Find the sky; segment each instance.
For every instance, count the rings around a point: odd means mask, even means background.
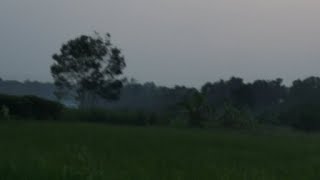
[[[25,80],[52,81],[49,68],[53,61],[50,56],[59,51],[60,46],[65,42],[82,34],[92,35],[94,31],[101,33],[111,33],[113,43],[121,48],[126,58],[127,67],[124,73],[128,77],[133,77],[140,82],[153,81],[160,85],[172,86],[177,84],[182,85],[199,87],[208,81],[212,82],[221,79],[227,79],[233,76],[240,76],[246,81],[252,81],[256,79],[274,79],[281,76],[287,84],[296,79],[320,75],[320,0],[314,0],[89,0],[0,0],[0,77],[4,79]]]

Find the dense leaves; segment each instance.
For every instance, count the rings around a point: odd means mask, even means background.
[[[55,82],[55,84],[58,89],[57,96],[61,98],[66,94],[75,93],[75,97],[80,101],[81,105],[94,105],[97,96],[107,100],[113,100],[118,99],[122,85],[122,79],[118,78],[122,74],[125,67],[125,62],[120,50],[111,44],[110,35],[108,34],[103,38],[97,33],[93,36],[82,35],[63,44],[59,53],[52,56],[54,63],[51,67],[51,72]]]
[[[2,109],[7,108],[8,112],[12,116],[16,118],[23,119],[37,119],[42,120],[53,119],[57,119],[61,113],[63,109],[62,105],[56,102],[47,100],[34,96],[17,96],[1,95],[0,93],[0,107],[2,107]],[[4,112],[1,113],[4,115]]]

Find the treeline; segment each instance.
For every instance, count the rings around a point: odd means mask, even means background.
[[[260,124],[264,124],[288,126],[306,130],[316,130],[320,129],[320,77],[311,77],[301,80],[294,81],[291,86],[284,86],[282,79],[268,80],[257,80],[253,82],[244,82],[242,78],[233,77],[228,80],[221,80],[217,82],[209,82],[205,84],[199,89],[180,86],[176,86],[172,88],[154,85],[154,83],[146,83],[142,84],[135,81],[126,82],[121,91],[121,95],[119,100],[110,102],[106,102],[101,99],[97,99],[94,106],[91,110],[68,109],[64,108],[58,110],[60,114],[58,119],[71,120],[82,120],[120,124],[149,125],[155,124],[164,125],[201,127],[220,126],[234,128],[253,128]],[[30,94],[49,99],[55,100],[54,95],[54,85],[47,83],[6,81],[0,80],[0,93],[20,95]],[[28,110],[33,102],[35,97],[26,96],[19,100],[9,97],[16,103],[8,105],[8,100],[4,101],[5,98],[0,99],[0,105],[5,105],[12,113],[25,106],[27,111],[34,115],[38,111],[45,112],[46,107],[50,109],[47,102],[37,106],[33,106],[35,110]]]
[[[153,83],[140,84],[135,82],[127,83],[122,90],[122,94],[119,101],[111,103],[104,103],[100,101],[99,106],[111,109],[126,110],[137,110],[151,113],[166,114],[170,117],[169,121],[178,124],[185,123],[190,126],[205,126],[209,124],[237,128],[249,128],[259,124],[267,124],[274,125],[289,126],[307,130],[316,130],[320,129],[320,77],[311,77],[301,80],[295,80],[290,87],[284,85],[282,79],[268,80],[258,80],[246,83],[241,78],[233,77],[228,80],[222,80],[211,83],[209,82],[202,86],[200,90],[193,88],[189,88],[182,86],[177,86],[172,88],[157,86]]]
[[[96,102],[100,106],[106,106],[110,108],[127,109],[134,109],[152,111],[170,110],[178,103],[182,102],[186,98],[195,93],[200,93],[204,98],[207,104],[211,106],[220,107],[227,103],[231,104],[237,107],[246,107],[258,113],[278,108],[280,104],[288,106],[288,107],[301,104],[318,104],[320,101],[320,77],[310,77],[303,80],[297,80],[293,82],[291,86],[284,86],[282,79],[270,80],[258,80],[246,83],[241,78],[233,77],[228,80],[219,80],[221,81],[211,83],[209,82],[202,86],[200,90],[183,86],[176,86],[172,88],[157,86],[153,83],[144,83],[144,84],[133,82],[128,83],[124,86],[119,100],[114,102],[106,103],[102,101]]]

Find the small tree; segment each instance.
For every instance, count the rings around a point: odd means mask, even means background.
[[[254,119],[250,112],[244,109],[239,109],[232,105],[233,104],[225,103],[223,113],[221,117],[221,119],[223,127],[229,128],[242,129],[254,129],[255,127]]]
[[[180,104],[186,111],[188,115],[188,122],[189,126],[194,127],[202,127],[203,125],[202,123],[205,119],[205,115],[208,111],[208,107],[203,96],[199,92],[195,92],[191,97],[187,98],[181,103]]]
[[[79,102],[81,107],[90,107],[95,104],[97,97],[101,97],[106,100],[114,100],[118,99],[123,79],[119,78],[125,67],[125,61],[120,49],[119,49],[111,44],[111,38],[110,34],[106,34],[106,37],[101,37],[97,32],[92,36],[82,35],[63,44],[59,53],[52,56],[54,63],[51,67],[51,71],[57,90],[56,94],[60,99],[68,94],[76,98]]]

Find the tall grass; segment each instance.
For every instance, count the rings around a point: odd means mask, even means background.
[[[79,180],[103,180],[107,179],[126,180],[132,179],[173,180],[215,179],[220,180],[271,180],[276,179],[283,180],[320,179],[320,135],[291,134],[261,135],[246,133],[215,131],[213,132],[195,129],[181,130],[166,128],[120,127],[81,123],[29,123],[2,122],[0,126],[0,180],[54,180],[58,179]]]

